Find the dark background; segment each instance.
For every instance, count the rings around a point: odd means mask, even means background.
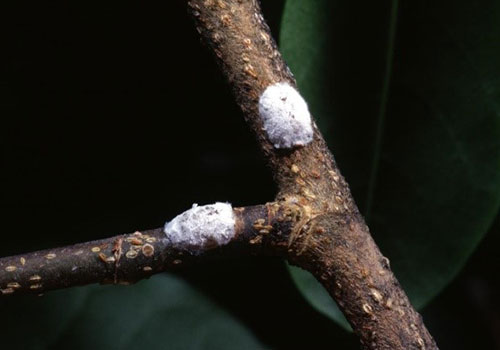
[[[184,1],[144,2],[61,2],[16,3],[16,5],[2,11],[5,23],[0,96],[2,129],[2,224],[0,257],[160,226],[195,202],[203,204],[227,200],[237,206],[262,203],[273,198],[275,189],[255,142],[208,52],[202,46],[186,13]],[[236,315],[270,348],[358,348],[356,339],[310,308],[293,285],[281,260],[259,258],[216,263],[187,271],[182,275]],[[480,246],[459,277],[423,310],[424,319],[442,349],[500,349],[498,232],[499,220]],[[276,38],[278,34],[282,1],[263,1],[264,12]],[[0,330],[3,344],[16,341]],[[24,303],[23,298],[11,298],[0,303]],[[10,322],[3,314],[0,323]],[[355,174],[345,173],[347,180]]]

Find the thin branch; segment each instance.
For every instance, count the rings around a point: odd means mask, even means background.
[[[52,290],[95,283],[108,284],[130,284],[155,274],[189,265],[197,264],[207,259],[214,259],[235,254],[264,254],[268,251],[275,253],[281,250],[279,246],[286,247],[286,240],[294,219],[289,215],[296,209],[290,207],[286,212],[275,203],[234,209],[235,233],[230,242],[223,247],[207,244],[202,247],[178,247],[166,235],[163,228],[136,232],[70,246],[34,252],[0,259],[0,297],[30,293],[39,294]]]
[[[51,290],[93,283],[103,283],[128,284],[132,281],[146,277],[168,266],[172,266],[183,257],[176,251],[168,251],[165,239],[162,239],[162,229],[157,229],[117,236],[105,239],[78,244],[60,248],[46,250],[0,259],[0,285],[2,294],[7,295],[27,293],[41,293]]]

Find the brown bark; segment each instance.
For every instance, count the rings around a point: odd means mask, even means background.
[[[221,246],[209,244],[205,247],[181,248],[172,244],[162,228],[136,232],[78,244],[8,257],[0,258],[0,296],[6,296],[28,294],[39,294],[52,290],[95,283],[128,285],[149,277],[154,274],[198,264],[206,260],[248,255],[277,255],[285,257],[287,253],[289,237],[304,217],[303,208],[296,204],[271,202],[267,204],[233,209],[235,220],[235,235],[227,245]]]
[[[51,290],[93,283],[103,283],[128,284],[136,280],[150,275],[169,266],[175,265],[175,261],[182,261],[181,252],[169,251],[166,246],[162,229],[156,229],[94,241],[61,248],[52,249],[14,256],[0,259],[0,286],[4,289],[0,289],[3,295],[30,293],[38,294]]]
[[[389,267],[389,261],[380,252],[354,202],[348,187],[316,126],[313,142],[304,147],[290,151],[276,150],[268,140],[263,130],[258,110],[258,100],[265,88],[274,83],[287,82],[295,86],[294,78],[282,58],[263,18],[257,0],[190,0],[188,5],[198,31],[214,55],[228,81],[249,125],[253,130],[272,170],[279,189],[277,201],[283,203],[300,203],[303,216],[290,234],[286,257],[290,262],[311,272],[325,287],[338,304],[366,349],[438,349],[423,323],[421,316],[415,311]]]
[[[246,254],[274,254],[282,249],[276,247],[286,247],[286,240],[293,225],[293,220],[298,215],[290,215],[298,210],[292,207],[285,210],[275,203],[234,209],[236,224],[236,234],[230,243],[223,247],[207,246],[200,252],[173,246],[167,238],[162,228],[121,235],[100,240],[13,256],[0,259],[0,297],[30,293],[39,294],[52,290],[95,283],[127,285],[161,272],[168,271],[199,263],[204,260]]]
[[[195,263],[205,259],[223,257],[233,254],[265,254],[282,256],[294,264],[311,272],[325,287],[338,304],[366,349],[437,349],[437,346],[391,271],[388,259],[381,254],[354,202],[347,184],[340,172],[319,131],[314,124],[314,140],[305,146],[288,150],[276,150],[263,131],[258,109],[258,100],[265,88],[274,83],[285,82],[295,86],[294,78],[281,57],[260,12],[257,0],[190,0],[188,5],[199,33],[214,55],[229,83],[248,123],[254,132],[280,189],[275,202],[253,207],[234,209],[236,220],[236,235],[230,243],[223,247],[206,247],[201,251],[181,250],[171,245],[161,229],[119,236],[92,242],[0,259],[0,296],[45,292],[54,289],[92,283],[130,283],[155,273]]]

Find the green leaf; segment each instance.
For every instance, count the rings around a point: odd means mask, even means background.
[[[235,343],[239,349],[252,349],[263,348],[250,331],[227,312],[203,295],[192,288],[184,281],[171,275],[163,274],[131,286],[92,286],[52,292],[41,298],[11,298],[0,302],[0,312],[3,316],[0,322],[4,342],[8,342],[15,349],[155,349],[234,349]]]
[[[297,79],[300,90],[306,98],[343,172],[381,250],[391,261],[392,268],[416,307],[422,307],[441,291],[457,274],[490,226],[498,211],[500,203],[500,64],[500,2],[407,1],[400,4],[395,0],[384,2],[346,2],[328,0],[314,1],[287,0],[281,26],[281,49]],[[310,274],[291,270],[292,275],[305,297],[319,310],[338,322],[343,322],[334,304],[324,302],[325,293]]]
[[[330,318],[338,322],[338,324],[347,330],[351,331],[352,329],[341,311],[340,311],[335,302],[328,293],[316,279],[315,277],[308,272],[292,265],[288,265],[289,270],[297,286],[302,292],[312,306]]]

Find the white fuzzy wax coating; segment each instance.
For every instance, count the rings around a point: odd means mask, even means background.
[[[233,211],[231,204],[226,203],[217,202],[214,204],[200,206],[193,204],[192,208],[182,213],[166,224],[164,230],[167,238],[174,247],[184,249],[199,250],[211,246],[218,246],[227,244],[235,235],[235,221]]]
[[[259,99],[259,111],[263,124],[264,129],[267,133],[269,139],[273,144],[275,148],[291,148],[297,146],[304,146],[313,140],[313,131],[311,121],[311,117],[306,103],[298,91],[287,83],[278,83],[268,86]]]

